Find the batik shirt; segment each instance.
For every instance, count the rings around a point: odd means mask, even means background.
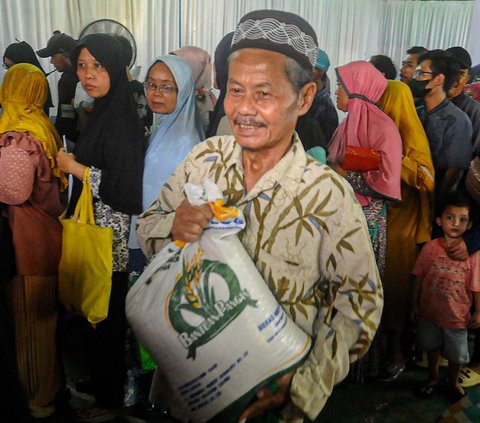
[[[241,242],[279,302],[297,325],[313,337],[315,342],[307,360],[296,369],[290,392],[291,401],[283,410],[283,422],[302,422],[304,414],[313,420],[322,409],[334,386],[347,375],[350,363],[357,359],[367,351],[379,323],[383,302],[383,294],[363,212],[347,182],[327,166],[306,155],[296,134],[291,148],[275,166],[263,175],[248,193],[245,189],[241,148],[232,136],[214,137],[197,145],[163,186],[157,200],[138,220],[137,232],[141,246],[148,257],[157,252],[168,241],[176,209],[184,199],[183,187],[186,181],[201,186],[206,178],[213,180],[223,192],[227,205],[234,205],[242,209],[246,219],[246,227],[240,235]]]

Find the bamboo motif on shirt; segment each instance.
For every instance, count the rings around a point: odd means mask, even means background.
[[[330,191],[327,195],[312,213],[312,209],[318,197],[314,196],[307,206],[304,213],[300,202],[312,189],[317,187],[320,182],[325,179],[330,177],[330,175],[326,174],[317,178],[312,184],[308,186],[294,198],[294,201],[280,213],[279,217],[272,230],[268,240],[262,245],[269,253],[271,252],[277,235],[280,231],[284,230],[299,221],[299,222],[296,232],[296,243],[297,245],[304,227],[313,236],[313,232],[308,222],[306,222],[305,218],[309,219],[312,224],[318,229],[321,227],[328,233],[328,228],[324,221],[318,216],[329,216],[335,213],[338,210],[327,211],[323,211],[330,199],[332,192]],[[294,207],[297,211],[298,217],[285,224],[281,225],[286,219]]]
[[[368,309],[362,317],[360,305],[365,301],[375,303],[374,298],[382,294],[369,284],[368,274],[358,281],[345,277],[338,281],[329,281],[328,286],[321,282],[317,283],[306,292],[304,284],[295,284],[285,276],[275,279],[269,266],[259,258],[261,250],[271,253],[280,232],[287,230],[295,225],[295,242],[297,246],[305,230],[313,236],[314,226],[319,232],[324,231],[328,234],[330,229],[324,219],[336,213],[337,209],[328,210],[333,193],[331,189],[316,206],[320,193],[312,196],[312,190],[317,188],[322,181],[329,179],[342,196],[349,195],[340,182],[329,173],[324,173],[303,189],[279,214],[270,232],[266,232],[268,217],[281,191],[281,185],[276,182],[270,195],[262,192],[250,200],[252,211],[259,225],[252,257],[278,301],[287,309],[294,321],[300,313],[306,320],[310,319],[308,308],[317,309],[321,306],[327,313],[324,317],[328,325],[332,317],[328,311],[337,293],[347,296],[355,314],[366,327],[373,329],[375,325],[370,318],[373,311]],[[234,148],[228,152],[222,151],[222,141],[217,146],[210,141],[206,141],[208,148],[199,153],[195,159],[205,157],[204,162],[210,162],[211,166],[208,172],[217,184],[221,178],[227,182],[223,192],[228,204],[237,204],[245,197],[243,178],[237,167],[232,167],[231,171],[226,171],[235,151]],[[358,226],[344,234],[326,260],[326,268],[336,272],[338,263],[345,251],[354,252],[354,247],[349,240],[362,228],[359,221]],[[370,343],[368,335],[363,332],[350,354],[363,353]],[[311,195],[312,197],[304,208],[301,201]],[[340,290],[343,286],[355,287],[348,290]],[[288,220],[294,210],[297,214]],[[335,355],[335,345],[331,354]],[[298,265],[290,261],[289,265]],[[335,338],[330,341],[336,344]],[[243,233],[238,236],[242,239]]]
[[[311,292],[305,293],[303,284],[300,292],[297,296],[297,286],[294,285],[287,298],[284,298],[289,290],[291,284],[288,278],[283,277],[276,281],[273,277],[271,269],[268,274],[267,281],[270,289],[274,294],[277,300],[286,308],[287,308],[292,318],[296,321],[297,315],[296,317],[297,309],[308,321],[308,313],[305,306],[318,307],[318,298],[316,294],[316,289],[312,289]]]

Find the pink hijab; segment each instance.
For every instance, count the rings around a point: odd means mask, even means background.
[[[348,115],[339,126],[334,134],[330,143],[328,160],[342,164],[345,154],[346,145],[358,146],[375,150],[379,152],[382,158],[378,170],[363,172],[365,182],[376,192],[390,199],[401,199],[400,183],[401,179],[402,147],[402,140],[396,124],[376,105],[387,86],[387,80],[374,66],[365,61],[355,61],[343,66],[336,68],[338,83],[342,85],[349,98],[348,107]]]
[[[208,89],[212,88],[212,67],[210,54],[204,50],[195,46],[185,46],[172,52],[171,53],[184,59],[190,66],[193,73],[195,84],[195,90]]]

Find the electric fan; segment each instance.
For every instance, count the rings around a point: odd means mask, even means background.
[[[127,27],[117,21],[110,19],[105,18],[93,21],[83,28],[79,36],[79,39],[87,35],[101,33],[109,34],[114,35],[118,35],[124,37],[129,43],[131,47],[132,51],[132,57],[129,63],[129,68],[131,68],[135,62],[136,58],[137,50],[136,43],[132,33],[131,33]]]

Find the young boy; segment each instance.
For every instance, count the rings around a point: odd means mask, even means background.
[[[466,394],[459,384],[458,379],[462,365],[469,362],[467,328],[480,328],[480,254],[476,253],[465,261],[455,261],[449,258],[444,249],[451,242],[461,237],[471,226],[469,201],[457,194],[446,199],[435,221],[443,230],[443,237],[431,241],[423,247],[412,272],[415,278],[412,306],[412,318],[417,319],[417,344],[422,350],[427,351],[429,379],[417,387],[417,395],[428,396],[432,394],[439,382],[439,364],[440,352],[448,361],[448,370],[447,381],[452,400],[458,400]],[[472,318],[469,314],[473,298],[475,302],[475,312]]]

